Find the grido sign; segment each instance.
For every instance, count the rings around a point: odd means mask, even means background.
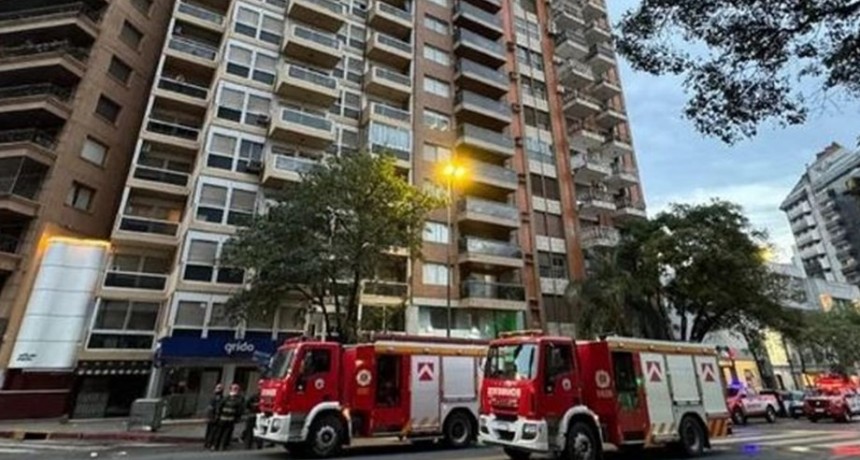
[[[253,361],[256,355],[272,355],[276,349],[278,342],[272,339],[272,334],[247,332],[242,339],[236,337],[234,331],[210,331],[205,339],[199,332],[182,331],[181,333],[160,340],[157,354],[160,361],[168,361],[172,359],[193,358],[218,358],[229,360]]]
[[[226,343],[224,346],[224,350],[229,357],[236,353],[251,354],[255,351],[255,347],[253,343],[242,340],[236,340],[238,341]]]

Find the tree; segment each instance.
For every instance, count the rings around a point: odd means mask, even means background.
[[[786,126],[805,122],[812,105],[837,95],[856,99],[860,92],[860,0],[642,0],[639,6],[625,14],[619,26],[618,51],[628,59],[633,68],[656,75],[674,74],[683,76],[685,88],[691,94],[684,115],[692,120],[699,131],[729,143],[755,136],[760,123],[770,120]],[[818,93],[804,94],[802,88],[819,87]]]
[[[807,348],[813,356],[817,356],[832,366],[833,370],[842,373],[846,373],[860,362],[860,312],[853,309],[835,309],[829,312],[809,312],[805,318],[805,326],[800,336],[794,339],[796,346]]]
[[[374,277],[391,248],[405,248],[413,256],[419,256],[425,217],[433,209],[441,206],[441,200],[411,185],[399,174],[391,157],[364,153],[330,158],[325,165],[305,175],[301,185],[284,190],[266,212],[257,216],[228,243],[224,256],[224,265],[244,269],[250,278],[246,288],[232,297],[226,306],[233,316],[242,317],[269,314],[291,297],[301,299],[305,308],[320,312],[330,330],[337,331],[345,341],[355,342],[358,331],[358,313],[363,282]],[[334,307],[334,325],[329,325],[328,309]]]

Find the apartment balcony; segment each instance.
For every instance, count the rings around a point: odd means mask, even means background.
[[[588,41],[593,44],[610,42],[612,39],[612,32],[609,26],[602,20],[595,20],[590,22],[588,26],[585,30],[585,36]]]
[[[23,157],[43,164],[47,166],[52,165],[56,157],[55,149],[56,145],[55,134],[50,132],[33,128],[23,129],[0,130],[0,158],[17,157]]]
[[[345,22],[345,14],[343,5],[340,1],[334,0],[289,0],[287,8],[287,16],[292,19],[309,24],[319,29],[325,30],[332,33],[339,31]]]
[[[615,67],[616,63],[615,52],[611,47],[605,44],[599,44],[591,47],[590,51],[585,59],[588,64],[594,69],[597,74],[602,74]]]
[[[468,280],[461,283],[459,306],[465,308],[481,308],[497,310],[523,310],[527,307],[526,300],[526,291],[524,286],[520,284],[498,283],[476,280]]]
[[[602,101],[606,101],[622,95],[622,91],[621,86],[617,83],[611,81],[604,77],[599,78],[590,89],[591,95]]]
[[[502,0],[467,0],[472,4],[477,6],[492,13],[497,13],[501,10],[502,6]]]
[[[186,198],[190,192],[190,178],[193,168],[193,158],[183,154],[169,151],[166,147],[144,142],[136,160],[132,167],[132,173],[127,183],[128,187],[143,189]]]
[[[581,247],[586,250],[598,248],[607,248],[616,247],[620,242],[621,238],[620,231],[614,227],[602,226],[596,226],[583,228],[579,235]]]
[[[209,92],[209,87],[201,83],[194,83],[186,81],[181,77],[173,76],[169,76],[162,74],[157,80],[156,86],[154,90],[154,96],[172,101],[178,106],[193,112],[200,112],[204,111],[208,108]]]
[[[123,271],[115,267],[106,271],[103,283],[101,294],[109,297],[113,297],[121,295],[137,299],[142,293],[151,292],[161,295],[166,288],[169,276],[167,273],[154,273],[135,271]]]
[[[455,80],[459,88],[463,89],[495,99],[501,98],[507,94],[511,84],[508,74],[502,70],[495,69],[464,58],[457,59],[455,70]]]
[[[129,198],[119,214],[112,236],[113,243],[136,247],[163,248],[173,249],[179,246],[179,228],[185,202],[176,200],[173,195],[143,190],[130,189]]]
[[[510,242],[468,236],[460,239],[459,246],[459,263],[471,266],[481,271],[492,271],[500,269],[522,268],[524,264],[522,252],[519,246]]]
[[[392,306],[401,306],[409,294],[409,284],[405,282],[384,280],[373,280],[364,282],[361,298],[362,305],[372,305],[381,306],[385,305]]]
[[[11,214],[20,218],[32,218],[36,216],[39,208],[38,195],[49,168],[45,165],[25,157],[1,157],[0,162],[0,214]],[[0,218],[0,223],[4,222]]]
[[[71,116],[72,110],[72,90],[49,83],[32,84],[4,87],[0,88],[0,126],[9,127],[16,121],[24,122],[25,126],[30,127],[43,124],[61,124]]]
[[[38,78],[54,81],[78,81],[83,78],[86,71],[86,64],[89,54],[89,48],[77,46],[66,40],[59,40],[33,44],[27,44],[12,46],[0,46],[0,84],[7,81],[11,82],[34,81]]]
[[[458,122],[477,125],[492,129],[500,130],[510,125],[512,118],[512,113],[511,108],[506,101],[491,99],[469,91],[461,90],[457,92],[455,99],[455,112]]]
[[[383,103],[377,102],[370,102],[365,108],[362,113],[362,124],[364,125],[372,121],[378,121],[387,124],[397,124],[410,130],[412,118],[411,111]]]
[[[615,200],[611,193],[594,190],[591,190],[577,196],[579,203],[579,213],[581,216],[593,218],[600,216],[601,214],[612,213],[617,210]]]
[[[343,54],[340,42],[335,34],[316,30],[297,24],[288,27],[284,41],[284,53],[290,57],[314,65],[328,69],[334,69],[342,58]]]
[[[796,244],[799,246],[805,246],[814,242],[821,241],[821,234],[816,230],[811,230],[813,231],[808,231],[796,237]]]
[[[639,201],[633,201],[628,199],[617,200],[616,207],[615,220],[619,222],[627,222],[637,220],[647,220],[647,215],[646,208],[644,203]]]
[[[367,148],[370,153],[377,155],[387,155],[393,157],[397,166],[403,169],[410,169],[412,166],[412,154],[411,150],[405,149],[387,142],[376,142],[372,140],[368,140]]]
[[[577,153],[571,157],[571,165],[573,170],[575,182],[581,184],[585,185],[604,180],[612,174],[612,167],[610,162],[599,154],[591,153]]]
[[[153,109],[145,121],[144,126],[143,137],[158,143],[166,144],[187,150],[196,152],[200,147],[200,136],[203,125],[203,121],[198,119],[193,119],[173,113],[156,109]]]
[[[278,77],[276,89],[279,95],[286,98],[292,99],[327,108],[337,101],[340,95],[337,79],[329,75],[308,68],[293,64],[286,64],[281,67]]]
[[[602,109],[602,107],[599,101],[582,91],[569,91],[564,96],[563,101],[565,114],[570,117],[584,119],[600,113]]]
[[[574,60],[568,60],[558,69],[559,79],[563,86],[576,90],[582,90],[595,83],[595,76],[593,70],[587,65],[581,62]]]
[[[607,15],[607,10],[603,0],[582,0],[582,9],[584,18],[588,21],[592,21],[600,19],[605,19]]]
[[[619,189],[631,187],[639,184],[638,172],[635,167],[616,163],[613,166],[611,175],[605,181],[606,185],[612,189]]]
[[[505,167],[479,161],[470,161],[467,166],[469,178],[470,182],[475,186],[484,186],[503,193],[513,192],[517,190],[519,183],[518,175],[515,170]]]
[[[469,124],[461,124],[458,128],[458,135],[456,143],[456,149],[464,148],[474,152],[490,156],[498,156],[506,158],[514,157],[515,149],[515,144],[512,138],[504,133],[487,129]]]
[[[557,28],[563,30],[581,30],[586,28],[587,24],[584,17],[584,13],[581,7],[568,3],[554,4],[553,5],[553,13],[552,18]]]
[[[372,31],[369,35],[367,46],[367,58],[398,69],[408,69],[413,59],[413,45],[406,41],[401,40],[393,36],[377,31]]]
[[[627,117],[625,113],[608,105],[602,105],[602,109],[595,119],[596,124],[604,128],[610,129],[627,122]]]
[[[456,55],[488,66],[497,69],[507,62],[506,52],[504,46],[501,41],[491,40],[472,31],[458,27],[455,32],[454,37],[454,50]]]
[[[494,40],[498,39],[504,35],[504,29],[501,16],[470,4],[463,0],[459,0],[455,3],[454,14],[454,24],[460,27],[464,27]]]
[[[322,150],[329,146],[335,139],[335,134],[333,124],[325,115],[306,112],[292,108],[282,107],[278,116],[271,123],[269,135],[278,140],[292,144],[314,149]]]
[[[458,203],[458,219],[461,223],[466,224],[473,223],[477,227],[484,227],[488,226],[515,229],[520,227],[520,220],[519,209],[515,206],[505,203],[493,201],[472,197],[466,197]]]
[[[579,151],[590,151],[599,147],[605,143],[605,136],[598,131],[595,127],[585,124],[578,124],[580,125],[573,124],[568,133],[569,140],[573,149]]]
[[[633,153],[633,149],[630,139],[615,135],[609,135],[605,140],[600,147],[600,151],[605,155],[611,158],[618,158]]]
[[[91,38],[97,38],[99,31],[99,25],[100,17],[98,12],[82,3],[70,3],[64,4],[12,11],[0,13],[0,35],[9,35],[17,33],[35,33],[39,31],[50,29],[62,29],[79,31]]]
[[[320,161],[305,157],[272,152],[267,154],[264,166],[262,180],[264,185],[271,186],[279,186],[289,183],[297,183],[302,181],[304,175],[308,174],[315,169],[321,167]]]
[[[791,228],[793,233],[799,233],[804,231],[809,228],[816,226],[814,218],[810,215],[808,216],[803,216],[791,222]]]
[[[169,38],[165,53],[169,56],[206,68],[212,69],[217,68],[218,64],[219,51],[217,44],[186,36],[173,35]]]
[[[412,95],[412,78],[408,75],[383,67],[371,64],[364,79],[365,91],[376,96],[399,102],[408,102]]]
[[[558,32],[554,38],[555,50],[555,54],[560,57],[565,59],[581,61],[585,60],[590,51],[589,44],[584,34],[580,31],[576,29],[565,29]]]
[[[393,5],[382,0],[373,0],[368,15],[368,24],[373,28],[391,35],[402,40],[404,39],[408,40],[412,33],[414,17],[412,11],[406,10]]]
[[[223,32],[225,23],[225,17],[223,12],[214,10],[200,4],[186,0],[181,0],[177,3],[175,18],[193,24],[199,27],[208,29],[219,33]]]

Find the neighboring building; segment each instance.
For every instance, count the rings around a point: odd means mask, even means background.
[[[28,374],[15,364],[19,357],[11,356],[28,301],[53,311],[62,311],[66,304],[44,305],[44,299],[29,295],[50,238],[61,237],[108,239],[136,142],[132,134],[139,129],[170,10],[170,2],[147,0],[120,1],[98,0],[11,0],[0,2],[0,339],[0,418],[25,414],[17,410],[23,407],[49,415],[61,409],[68,392],[69,368],[59,374],[47,373]],[[19,338],[26,343],[37,335],[57,334],[56,322],[46,321],[22,331]]]
[[[168,397],[171,417],[200,415],[215,382],[238,382],[252,392],[259,376],[252,355],[270,353],[278,342],[306,328],[299,304],[289,302],[271,317],[235,328],[223,316],[223,304],[243,283],[244,273],[218,264],[219,255],[241,217],[256,213],[274,188],[300,183],[302,173],[316,166],[325,155],[390,151],[414,185],[440,187],[439,166],[453,158],[470,172],[467,183],[458,185],[454,226],[448,228],[445,209],[434,213],[427,225],[423,260],[412,260],[397,252],[363,292],[363,328],[445,336],[446,332],[446,285],[454,283],[452,336],[491,337],[501,331],[537,326],[570,333],[574,319],[561,298],[569,279],[585,276],[584,249],[617,244],[619,225],[646,217],[603,0],[545,2],[533,0],[237,0],[177,1],[111,238],[112,250],[97,291],[89,327],[76,358],[78,396],[71,413],[91,415],[148,382],[148,395]],[[124,390],[111,384],[111,372],[131,375]]]
[[[834,143],[819,153],[781,205],[789,220],[803,265],[809,277],[860,285],[860,209],[855,198],[847,194],[850,180],[860,169],[860,150],[850,150]]]

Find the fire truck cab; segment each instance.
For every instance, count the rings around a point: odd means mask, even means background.
[[[282,445],[291,453],[324,457],[335,456],[343,446],[358,437],[443,438],[451,447],[465,447],[476,438],[480,364],[486,354],[486,345],[473,341],[428,341],[416,338],[388,338],[363,344],[344,346],[334,342],[295,340],[286,342],[272,359],[269,370],[260,384],[260,408],[254,432],[256,438]]]
[[[712,438],[726,435],[730,425],[715,350],[703,346],[612,337],[600,341],[575,343],[570,338],[550,337],[535,332],[491,341],[483,383],[479,437],[483,443],[502,447],[511,459],[527,459],[532,454],[549,454],[577,460],[596,460],[602,458],[605,443],[620,449],[634,449],[675,443],[691,456],[701,455]]]

